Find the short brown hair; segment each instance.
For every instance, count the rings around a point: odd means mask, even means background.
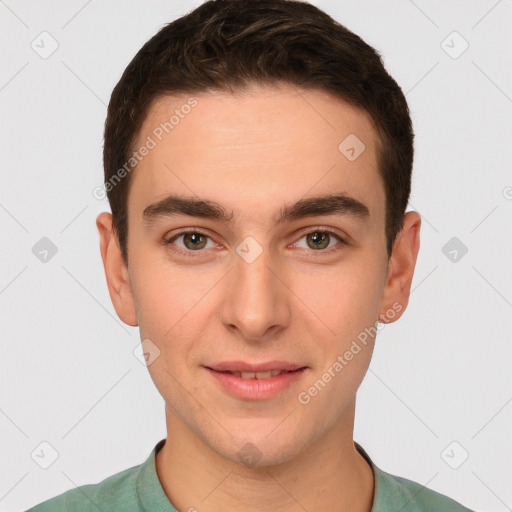
[[[385,225],[388,258],[391,254],[396,236],[401,228],[410,193],[413,158],[413,129],[405,96],[396,82],[385,70],[379,53],[357,36],[324,12],[309,3],[295,0],[209,0],[187,14],[166,25],[144,45],[129,64],[112,92],[105,124],[103,160],[107,193],[113,216],[113,229],[117,234],[124,259],[127,264],[127,202],[131,175],[123,172],[123,180],[112,181],[130,158],[136,138],[154,100],[168,94],[207,92],[211,90],[229,91],[242,90],[250,84],[273,85],[284,83],[304,88],[324,91],[366,111],[372,118],[378,133],[378,170],[383,180],[386,197]]]

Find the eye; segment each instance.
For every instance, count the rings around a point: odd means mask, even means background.
[[[330,249],[338,245],[347,243],[343,239],[332,231],[322,230],[315,230],[304,235],[293,245],[305,249],[310,249],[317,251],[330,252]],[[304,238],[306,246],[299,244]],[[332,243],[336,241],[340,242],[338,244]]]
[[[210,237],[200,232],[196,231],[190,231],[186,232],[182,232],[164,241],[167,244],[174,244],[178,248],[184,251],[199,251],[206,248],[206,249],[214,247],[215,243],[211,239]],[[180,243],[174,243],[180,239],[182,239]],[[208,245],[208,239],[211,242]]]
[[[188,231],[183,231],[163,240],[165,245],[172,246],[172,250],[178,253],[182,253],[190,255],[194,252],[199,253],[205,253],[204,249],[211,249],[219,246],[207,235],[197,230],[192,230]],[[337,250],[337,245],[346,245],[346,242],[338,235],[331,231],[318,228],[303,235],[293,246],[300,248],[301,250],[329,253]]]

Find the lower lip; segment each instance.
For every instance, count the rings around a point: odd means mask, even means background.
[[[238,398],[250,400],[262,400],[269,399],[276,396],[300,378],[306,369],[304,368],[289,372],[285,372],[270,378],[262,379],[243,379],[229,373],[225,373],[206,368],[211,375],[232,395]]]

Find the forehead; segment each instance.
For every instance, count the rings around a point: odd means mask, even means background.
[[[291,202],[303,197],[343,191],[369,205],[370,209],[383,215],[384,195],[382,180],[377,170],[376,146],[377,135],[370,117],[366,112],[322,91],[300,89],[290,86],[274,87],[255,87],[238,94],[214,91],[194,95],[165,96],[152,103],[138,136],[135,149],[145,144],[153,148],[141,160],[133,174],[129,202],[129,211],[135,207],[140,213],[147,204],[172,193],[212,198],[236,211],[245,209],[248,216],[263,214],[262,207],[278,202]]]

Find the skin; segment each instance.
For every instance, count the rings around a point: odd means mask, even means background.
[[[333,510],[371,511],[374,482],[372,469],[354,448],[353,431],[356,392],[368,368],[375,340],[371,337],[366,345],[306,406],[297,400],[298,393],[311,387],[363,331],[399,304],[402,309],[391,319],[381,318],[385,324],[398,319],[407,306],[419,245],[420,217],[417,212],[406,212],[404,223],[388,259],[385,234],[385,194],[376,159],[377,134],[367,113],[323,92],[299,90],[290,86],[264,88],[255,86],[239,95],[217,92],[197,94],[198,105],[137,165],[128,199],[128,266],[124,265],[109,212],[97,216],[101,251],[110,295],[118,316],[128,325],[140,327],[141,339],[150,339],[161,352],[147,368],[166,405],[167,441],[156,457],[157,474],[167,495],[178,510],[219,511],[266,511]],[[257,363],[280,359],[309,367],[297,381],[275,398],[260,401],[242,400],[227,394],[201,365],[230,359]],[[338,190],[366,204],[371,212],[366,221],[347,215],[314,216],[274,226],[272,220],[284,204]],[[144,224],[142,210],[170,193],[212,199],[234,214],[229,226],[214,220],[181,215],[158,219],[150,228]],[[196,228],[211,238],[199,257],[179,255],[162,241],[185,228]],[[189,98],[169,95],[153,104],[139,134],[140,143]],[[332,236],[329,247],[338,249],[328,254],[308,245],[306,235],[320,228],[337,234],[348,242],[344,245]],[[347,134],[355,134],[367,147],[352,163],[337,148]],[[263,253],[250,265],[236,253],[236,247],[249,235],[261,245]],[[242,464],[238,451],[249,441],[260,451],[254,466]],[[187,251],[183,237],[174,241],[174,247]]]

